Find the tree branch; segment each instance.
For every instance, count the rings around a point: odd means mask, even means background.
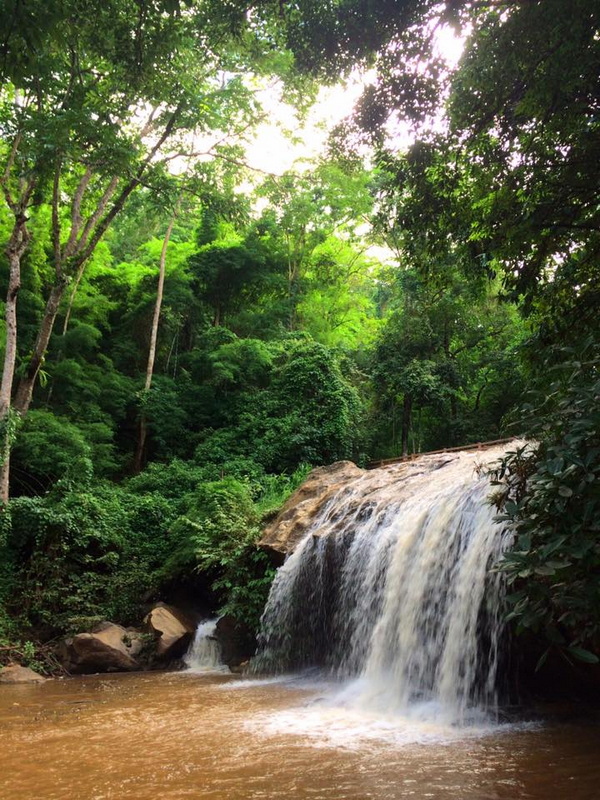
[[[77,267],[88,259],[93,252],[96,246],[114,219],[124,206],[128,198],[139,184],[142,176],[158,151],[171,134],[181,111],[181,105],[178,105],[173,112],[162,133],[154,146],[139,167],[136,173],[125,185],[112,206],[102,219],[98,221],[90,240],[78,253],[76,263]]]
[[[59,214],[60,181],[61,171],[61,161],[58,157],[54,173],[52,193],[52,207],[51,211],[52,217],[52,238],[55,270],[59,280],[62,276],[62,265],[60,239],[61,239],[61,230]]]
[[[70,257],[74,251],[78,235],[81,228],[82,221],[81,208],[83,197],[92,177],[92,169],[87,167],[80,181],[74,194],[71,211],[71,228],[69,238],[66,244],[62,255],[63,259]]]
[[[4,195],[9,208],[14,212],[17,207],[12,198],[9,187],[10,174],[14,164],[16,156],[22,137],[21,132],[18,132],[14,138],[9,154],[1,181]]]
[[[72,250],[68,255],[79,253],[85,246],[90,234],[100,219],[118,186],[119,180],[118,176],[113,176],[104,193],[100,199],[96,208],[87,221],[79,239],[74,246]]]

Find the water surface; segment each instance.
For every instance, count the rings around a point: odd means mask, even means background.
[[[596,800],[600,795],[600,728],[593,722],[566,722],[494,728],[484,726],[466,732],[420,720],[364,714],[335,704],[324,686],[315,681],[243,681],[234,676],[175,673],[130,674],[51,680],[40,686],[0,686],[0,724],[3,736],[0,751],[0,797],[4,800],[50,800],[71,797],[81,800],[170,800],[174,798],[200,798],[210,800],[242,800],[308,798],[315,800],[394,800],[401,798],[452,800]]]

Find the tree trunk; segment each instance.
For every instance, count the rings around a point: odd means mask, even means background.
[[[403,402],[401,438],[402,450],[402,456],[408,456],[408,443],[410,428],[412,408],[412,396],[409,394],[405,394]]]
[[[21,215],[16,220],[6,251],[9,263],[9,279],[5,310],[6,332],[5,354],[0,391],[0,423],[2,427],[2,433],[0,443],[1,452],[0,481],[0,503],[5,505],[9,498],[10,453],[12,436],[11,431],[11,398],[17,351],[17,297],[20,287],[21,277],[21,259],[27,245],[28,239],[25,216]]]
[[[145,457],[145,449],[147,437],[147,420],[145,410],[142,408],[138,424],[138,436],[136,446],[136,451],[134,456],[133,473],[135,475],[139,474],[143,469]]]
[[[63,280],[52,287],[47,301],[41,325],[31,358],[25,374],[20,381],[15,398],[14,407],[21,415],[25,415],[31,403],[35,383],[45,357],[57,314],[64,292],[66,284]]]
[[[85,270],[85,262],[80,265],[70,294],[62,331],[62,335],[65,336],[68,330],[71,315],[76,295]]]
[[[151,386],[155,362],[159,323],[163,297],[166,266],[166,258],[168,246],[177,215],[177,206],[170,221],[164,236],[159,265],[159,275],[156,299],[152,324],[144,390],[145,394],[149,391]],[[138,437],[133,468],[136,475],[142,470],[144,459],[144,454],[147,435],[147,423],[145,411],[142,407],[138,429]]]
[[[77,291],[85,270],[85,262],[80,265],[72,290],[70,294],[63,324],[62,333],[63,340],[60,345],[56,357],[56,361],[60,362],[63,356],[64,338],[68,330],[71,315]],[[49,386],[45,403],[47,407],[49,406],[53,392],[53,383],[51,382]]]

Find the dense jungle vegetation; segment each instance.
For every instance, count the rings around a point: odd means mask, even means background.
[[[520,434],[535,442],[515,450],[497,472],[497,500],[503,518],[517,527],[516,545],[503,566],[511,582],[510,615],[518,629],[531,629],[568,656],[595,662],[600,651],[600,474],[598,342],[600,227],[600,9],[594,0],[371,0],[229,0],[2,0],[0,20],[0,281],[4,307],[1,398],[0,637],[4,642],[57,636],[99,616],[127,624],[139,621],[148,601],[167,595],[172,585],[200,573],[214,604],[255,626],[273,570],[255,544],[261,526],[312,466],[349,458],[362,465],[373,459]],[[363,93],[352,115],[336,126],[322,155],[278,175],[250,167],[245,148],[269,115],[265,86],[303,118],[320,89],[363,74]],[[441,29],[465,38],[459,64],[447,64],[438,44]],[[406,144],[395,134],[401,122],[412,131]]]

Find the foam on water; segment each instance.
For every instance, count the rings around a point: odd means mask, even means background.
[[[308,690],[318,688],[319,694],[314,694],[301,705],[293,705],[280,710],[255,714],[243,724],[246,728],[261,736],[290,736],[317,748],[333,748],[361,751],[366,747],[380,748],[385,747],[400,748],[416,745],[450,745],[466,740],[477,739],[540,728],[541,722],[501,723],[493,716],[478,708],[472,708],[469,716],[462,719],[460,724],[449,720],[448,711],[441,702],[432,700],[412,703],[404,713],[369,709],[357,701],[362,693],[361,679],[342,685],[323,682],[319,686],[304,679],[287,675],[269,681],[292,689],[300,687]],[[248,689],[269,684],[268,680],[234,682],[228,686]]]

